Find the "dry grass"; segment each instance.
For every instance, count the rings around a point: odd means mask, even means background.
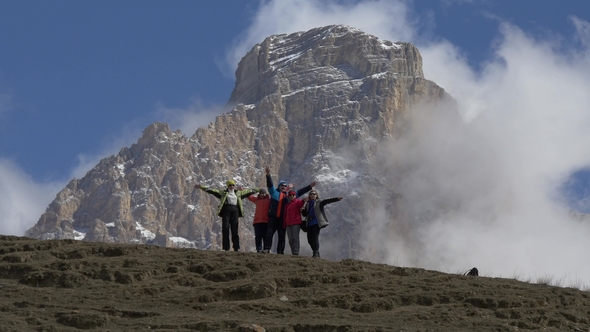
[[[44,241],[0,235],[0,286],[4,295],[0,299],[0,331],[71,331],[90,330],[113,331],[251,331],[284,332],[307,331],[470,331],[511,331],[520,330],[557,332],[566,331],[590,331],[589,309],[590,294],[571,288],[549,287],[537,283],[566,285],[566,278],[538,277],[533,284],[505,278],[463,276],[418,268],[399,267],[347,259],[338,262],[299,256],[166,248],[152,246],[91,243],[70,240]],[[585,287],[578,279],[574,284]]]
[[[563,288],[571,288],[586,292],[590,292],[590,286],[578,277],[573,279],[567,275],[567,274],[558,278],[552,275],[546,274],[538,276],[526,276],[521,272],[515,272],[507,279],[510,279],[527,283],[547,286],[551,286]],[[481,269],[479,276],[494,278],[503,278],[503,275],[492,275],[486,272],[482,273]],[[455,271],[455,274],[464,275],[465,271],[468,271],[469,269],[459,270]]]

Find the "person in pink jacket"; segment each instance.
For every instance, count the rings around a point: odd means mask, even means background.
[[[266,245],[266,236],[269,217],[268,215],[270,203],[270,197],[266,189],[261,188],[257,196],[248,196],[248,201],[249,200],[255,204],[255,211],[254,216],[253,223],[255,234],[255,243],[257,252],[261,253],[264,247],[263,244]]]
[[[285,208],[284,219],[284,224],[292,255],[299,255],[300,243],[299,238],[300,228],[302,221],[301,215],[300,211],[303,206],[305,202],[302,200],[297,198],[297,191],[291,190],[288,194],[288,202]]]

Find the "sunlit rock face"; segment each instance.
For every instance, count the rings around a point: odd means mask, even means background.
[[[393,223],[382,231],[393,231],[401,194],[380,179],[380,175],[374,171],[383,140],[402,135],[401,119],[417,104],[446,102],[450,98],[443,89],[423,77],[421,56],[417,48],[410,43],[385,41],[354,28],[336,25],[291,34],[273,35],[253,47],[241,60],[236,71],[236,84],[229,101],[234,107],[231,112],[220,115],[207,127],[198,128],[191,138],[170,129],[166,123],[155,123],[147,127],[137,142],[130,147],[125,147],[116,155],[104,159],[81,179],[74,179],[58,194],[34,227],[27,231],[26,236],[42,239],[74,238],[89,241],[154,244],[168,246],[220,249],[221,245],[221,223],[215,213],[218,203],[216,198],[192,187],[196,182],[220,188],[231,178],[245,188],[265,186],[264,167],[269,166],[276,185],[280,179],[291,181],[298,189],[315,179],[322,199],[342,195],[345,199],[326,208],[331,225],[322,232],[322,242],[331,243],[323,250],[326,258],[358,257],[363,251],[357,239],[363,235],[363,225],[377,206],[384,208]],[[240,232],[243,250],[250,251],[254,248],[252,226],[253,204],[245,202],[246,216],[241,219]]]

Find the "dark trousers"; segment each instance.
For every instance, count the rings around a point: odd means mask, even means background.
[[[231,237],[233,248],[236,252],[240,247],[239,242],[238,227],[238,223],[239,211],[237,205],[230,205],[228,204],[223,207],[222,220],[222,244],[223,250],[230,250],[230,230],[231,232]]]
[[[277,247],[276,250],[277,254],[284,254],[285,244],[285,238],[286,230],[283,226],[283,221],[281,217],[269,217],[268,226],[266,236],[266,241],[264,247],[265,250],[270,250],[272,246],[273,237],[275,232],[277,233],[278,237]]]
[[[317,252],[319,252],[319,246],[320,248],[319,240],[320,228],[318,224],[314,224],[316,225],[308,226],[307,235],[307,239],[312,251]]]
[[[258,224],[254,224],[255,238],[255,243],[257,252],[263,250],[266,245],[267,241],[266,240],[266,236],[268,227],[268,223],[256,223]],[[264,242],[264,247],[263,245]]]

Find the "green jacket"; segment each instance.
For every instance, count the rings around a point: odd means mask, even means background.
[[[217,214],[219,216],[221,216],[222,209],[225,204],[228,193],[227,189],[220,190],[216,189],[211,189],[206,186],[202,185],[201,184],[200,189],[220,199],[220,203],[218,207]],[[254,189],[236,190],[237,201],[237,205],[239,210],[239,217],[243,217],[243,208],[242,199],[247,197],[259,191],[259,187]]]

